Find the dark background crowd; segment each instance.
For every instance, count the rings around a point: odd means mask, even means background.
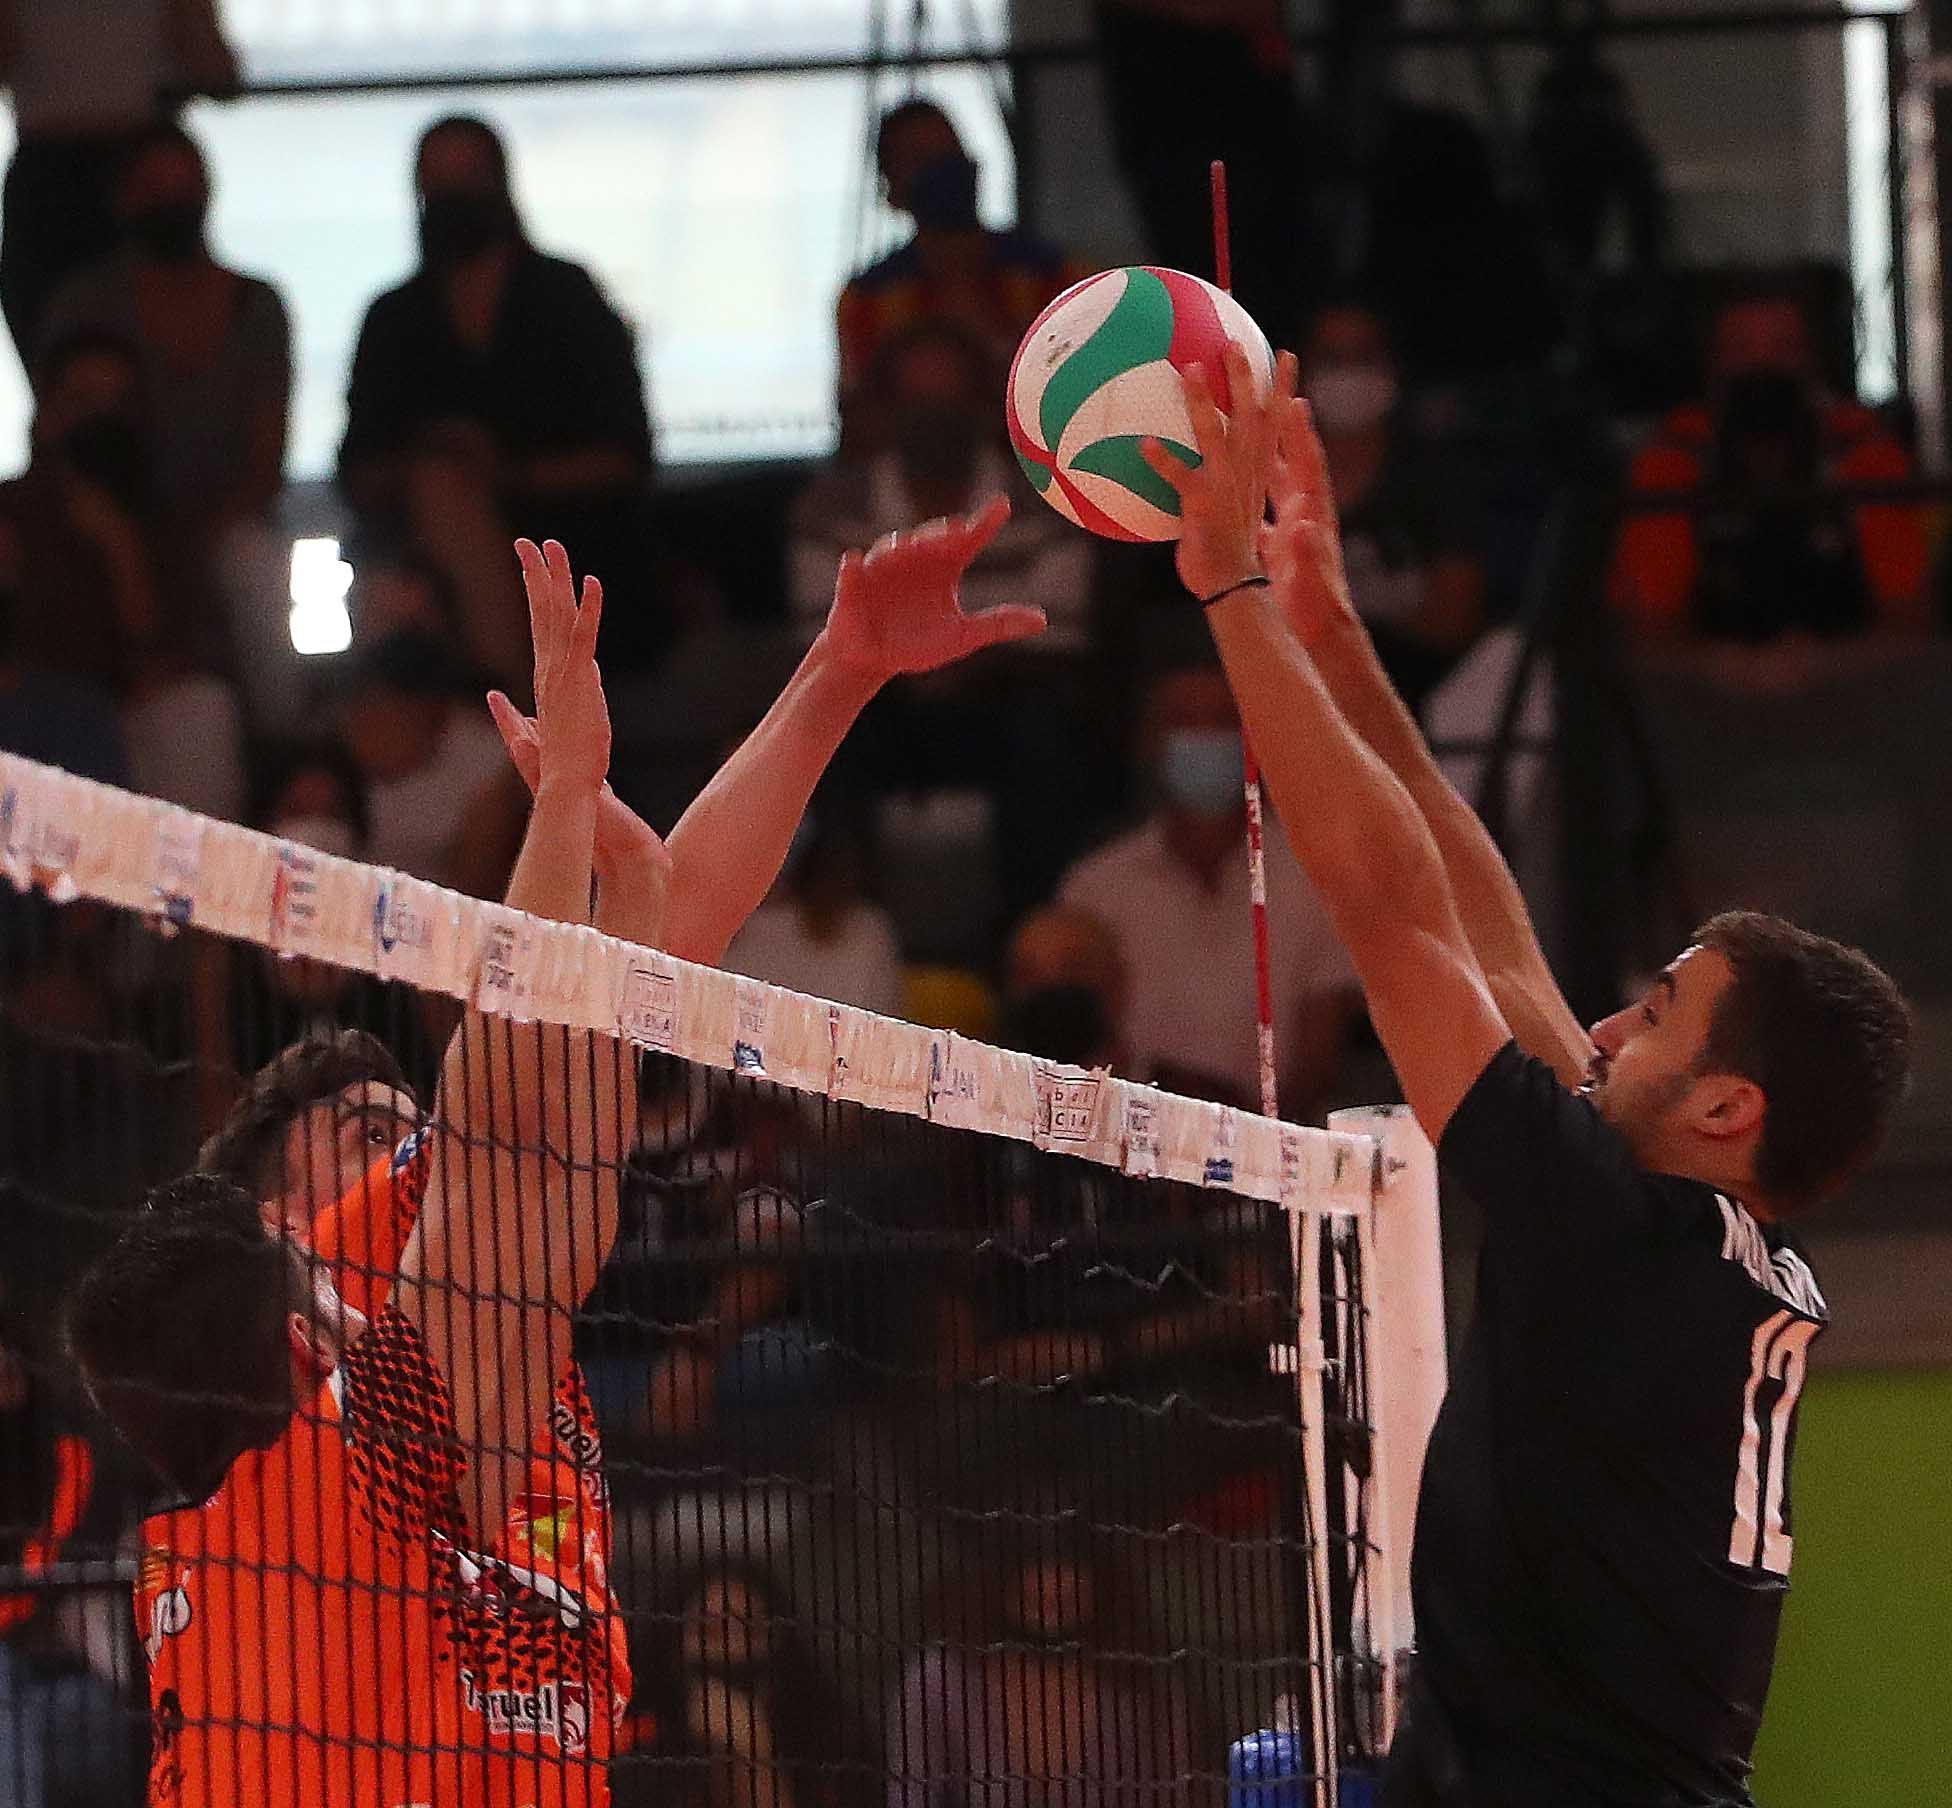
[[[834,455],[707,476],[659,468],[631,322],[517,205],[505,142],[479,117],[431,118],[412,165],[420,259],[364,316],[334,481],[350,527],[352,648],[308,663],[296,695],[264,665],[244,529],[274,521],[284,486],[293,335],[285,298],[209,249],[210,172],[180,104],[240,86],[217,16],[197,0],[107,9],[154,25],[83,60],[58,52],[80,11],[14,0],[0,50],[20,133],[0,212],[0,307],[35,396],[30,458],[0,489],[0,747],[488,897],[502,889],[527,803],[479,697],[527,688],[527,629],[510,539],[557,536],[608,588],[601,659],[615,698],[618,789],[664,828],[761,711],[823,621],[842,551],[1003,490],[1016,509],[964,600],[1041,604],[1049,632],[879,697],[825,782],[778,886],[727,957],[753,977],[1245,1106],[1257,1102],[1240,738],[1230,696],[1162,551],[1094,542],[1036,500],[1002,435],[1002,371],[1028,321],[1087,266],[1031,229],[985,226],[959,122],[926,98],[884,112],[872,157],[905,237],[838,294]],[[1768,904],[1873,946],[1931,1012],[1947,991],[1946,547],[1907,405],[1859,402],[1852,286],[1836,266],[1692,267],[1677,255],[1661,162],[1599,37],[1568,29],[1504,140],[1395,81],[1390,5],[1335,6],[1304,83],[1275,1],[1104,0],[1093,16],[1115,161],[1155,259],[1208,270],[1207,159],[1229,159],[1240,297],[1300,363],[1336,488],[1353,597],[1399,687],[1508,845],[1581,1006],[1610,1009],[1645,954],[1721,902]],[[1201,1617],[1172,1591],[1280,1597],[1289,1462],[1225,1434],[1271,1406],[1263,1361],[1286,1258],[1181,1198],[1135,1205],[1078,1181],[997,1172],[977,1192],[954,1260],[920,1251],[923,1146],[871,1166],[872,1199],[803,1211],[818,1139],[789,1102],[730,1092],[707,1102],[679,1073],[648,1081],[635,1253],[612,1279],[612,1317],[639,1327],[604,1356],[632,1548],[642,1556],[639,1750],[695,1758],[689,1785],[722,1802],[898,1798],[907,1769],[1011,1765],[973,1713],[956,1751],[897,1749],[930,1705],[991,1693],[1055,1724],[1082,1704],[1157,1727],[1155,1795],[1249,1727],[1183,1665],[1089,1676],[1075,1649],[1208,1649],[1252,1667],[1294,1628]],[[441,1014],[314,967],[134,944],[104,916],[13,910],[5,950],[10,1059],[29,1035],[100,1052],[70,1095],[12,1087],[11,1169],[139,1185],[299,1023],[366,1022],[424,1073]],[[1042,1475],[1049,1511],[1010,1508],[1008,1449],[929,1450],[935,1390],[1016,1389],[1049,1448],[1091,1415],[1056,1379],[1097,1380],[1150,1407],[1211,1368],[1202,1440],[1127,1449],[1132,1525],[1195,1529],[1162,1572],[1108,1535],[1064,1536],[1067,1473]],[[105,1801],[129,1787],[115,1738],[6,1746],[13,1700],[76,1726],[128,1655],[100,1622],[26,1595],[0,1616],[0,1802]],[[1305,1121],[1391,1086],[1321,905],[1275,835],[1268,887],[1283,1114]],[[48,1301],[89,1239],[21,1203],[0,1292],[0,1438],[18,1440],[0,1563],[43,1561],[68,1423],[41,1360]],[[848,1488],[956,1502],[966,1550],[911,1579],[868,1504],[822,1531],[753,1483],[734,1513],[696,1478],[758,1449],[782,1499],[848,1440],[807,1433],[798,1408],[818,1397],[849,1427]],[[865,1306],[840,1226],[862,1221],[919,1276],[907,1314]],[[1086,1227],[1179,1278],[1161,1292],[1037,1263]],[[881,1662],[836,1652],[820,1567],[880,1598]],[[81,1115],[141,1094],[112,1151],[55,1147]],[[189,1003],[179,1022],[128,1028],[163,993]],[[927,1641],[900,1629],[897,1599],[926,1602]],[[708,1491],[721,1532],[685,1530]],[[1035,1661],[972,1657],[1015,1638]]]

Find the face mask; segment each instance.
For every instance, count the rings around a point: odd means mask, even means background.
[[[358,857],[359,849],[356,834],[352,826],[339,818],[319,815],[303,815],[281,819],[273,825],[272,833],[279,838],[333,856],[350,859]]]
[[[129,217],[125,227],[128,238],[144,256],[160,262],[181,263],[194,258],[203,248],[207,209],[203,203],[193,201],[148,207]]]
[[[1387,417],[1397,402],[1397,381],[1387,366],[1373,363],[1325,365],[1312,376],[1307,387],[1308,399],[1320,428],[1329,433],[1358,431],[1375,425]]]
[[[136,506],[146,490],[147,452],[142,432],[133,421],[115,413],[82,421],[63,437],[59,450],[76,473],[105,490],[125,506]]]
[[[420,212],[420,241],[424,262],[438,266],[466,262],[509,236],[511,228],[510,209],[502,196],[472,191],[436,192],[423,197]]]
[[[917,170],[911,185],[908,210],[918,227],[946,230],[967,230],[978,225],[977,207],[978,165],[960,153],[950,152]]]
[[[1165,740],[1158,774],[1166,797],[1175,805],[1195,815],[1222,816],[1242,807],[1245,777],[1244,756],[1240,735],[1228,730],[1173,730]]]

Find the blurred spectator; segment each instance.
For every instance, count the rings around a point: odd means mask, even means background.
[[[1527,133],[1530,173],[1547,243],[1562,279],[1581,289],[1600,273],[1609,238],[1618,230],[1629,268],[1649,272],[1663,263],[1668,233],[1668,205],[1656,156],[1633,115],[1629,90],[1617,70],[1601,59],[1591,32],[1571,34],[1538,78]]]
[[[1017,1808],[1096,1808],[1143,1803],[1163,1808],[1191,1800],[1188,1774],[1206,1767],[1192,1752],[1187,1707],[1172,1667],[1131,1656],[1145,1647],[1132,1628],[1116,1627],[1104,1569],[1077,1545],[1055,1539],[983,1578],[983,1594],[913,1659],[886,1716],[887,1808],[976,1808],[996,1801]]]
[[[1291,320],[1301,316],[1309,253],[1307,214],[1314,153],[1304,129],[1284,0],[1099,0],[1096,10],[1108,109],[1118,164],[1132,192],[1152,257],[1168,266],[1210,277],[1214,256],[1209,171],[1213,158],[1227,161],[1235,293],[1260,320]]]
[[[1115,936],[1102,920],[1075,905],[1054,902],[1020,921],[1011,938],[1005,961],[1003,1045],[1050,1060],[1123,1072],[1127,1066],[1122,1037],[1129,981]]]
[[[238,86],[238,66],[219,25],[215,0],[7,0],[0,8],[0,78],[12,91],[17,145],[5,179],[4,224],[0,229],[0,305],[24,365],[30,368],[42,339],[41,312],[66,275],[111,252],[120,234],[113,208],[114,184],[129,137],[161,121],[190,95],[229,96]]]
[[[1401,26],[1402,0],[1334,0],[1320,90],[1326,144],[1323,195],[1324,269],[1331,281],[1358,285],[1375,299],[1411,385],[1420,388],[1461,382],[1536,364],[1549,350],[1560,328],[1542,251],[1523,216],[1501,195],[1489,145],[1479,127],[1460,112],[1409,100],[1396,90],[1394,35]]]
[[[217,263],[205,239],[211,184],[197,143],[176,124],[159,124],[136,136],[123,163],[115,192],[115,214],[124,242],[113,256],[77,272],[55,293],[47,308],[43,338],[50,343],[86,331],[114,336],[133,348],[139,369],[151,499],[202,549],[213,547],[233,522],[267,516],[282,487],[291,376],[290,328],[283,303],[271,285]]]
[[[338,730],[366,783],[370,815],[369,856],[373,861],[481,898],[498,896],[519,842],[528,800],[486,709],[442,642],[416,630],[399,630],[356,651],[342,680],[337,705]]]
[[[1824,388],[1807,314],[1793,295],[1761,284],[1723,304],[1713,324],[1705,399],[1672,412],[1630,469],[1629,492],[1695,491],[1706,505],[1698,512],[1633,512],[1623,525],[1610,580],[1611,599],[1637,642],[1649,643],[1700,638],[1758,644],[1789,633],[1833,637],[1874,631],[1923,632],[1930,618],[1926,592],[1928,514],[1922,504],[1849,501],[1834,486],[1902,482],[1916,475],[1911,456],[1871,411]]]
[[[828,1390],[834,1377],[825,1337],[811,1320],[804,1262],[818,1225],[795,1196],[773,1185],[749,1186],[721,1208],[705,1203],[724,1192],[715,1179],[688,1213],[679,1188],[670,1188],[660,1208],[683,1219],[717,1211],[709,1225],[692,1224],[716,1245],[708,1293],[673,1333],[650,1367],[644,1390],[645,1426],[653,1438],[670,1441],[697,1437],[712,1428],[722,1408],[760,1407],[805,1401]],[[742,1113],[746,1133],[757,1128],[760,1140],[777,1133],[790,1103],[775,1101],[784,1111],[764,1105]],[[749,1175],[753,1163],[739,1159],[759,1152],[750,1147],[729,1153],[732,1170]],[[667,1223],[666,1235],[681,1227]]]
[[[439,1061],[435,1032],[446,1016],[447,1001],[419,993],[396,993],[367,975],[316,960],[282,957],[267,949],[210,938],[203,947],[221,970],[201,993],[194,1025],[203,1042],[204,1065],[224,1080],[255,1073],[298,1038],[316,1030],[361,1028],[379,1035],[412,1078],[430,1080]],[[250,825],[286,841],[340,858],[364,860],[371,856],[371,807],[364,773],[348,751],[336,741],[285,748],[263,761]]]
[[[779,1599],[771,1577],[755,1564],[717,1564],[699,1578],[683,1604],[681,1634],[685,1744],[703,1770],[702,1808],[867,1808],[869,1775],[864,1749],[843,1701],[818,1664],[789,1604]]]
[[[892,919],[863,893],[859,843],[831,811],[803,817],[774,890],[734,938],[722,964],[729,970],[811,995],[892,1016],[900,1016],[903,996],[902,960]]]
[[[1002,441],[1001,367],[968,327],[937,318],[906,326],[881,345],[867,376],[867,388],[884,402],[885,444],[872,454],[844,454],[816,477],[794,505],[791,542],[792,606],[799,635],[809,643],[827,619],[840,555],[929,519],[969,512],[994,495],[1007,493],[1016,505],[1013,516],[962,584],[963,605],[973,611],[1008,602],[1044,607],[1052,626],[1022,650],[1034,656],[1083,650],[1089,643],[1093,572],[1090,540],[1035,498]]]
[[[951,670],[891,685],[869,707],[856,734],[852,761],[875,789],[913,793],[969,786],[990,799],[1004,905],[1013,914],[1042,899],[1096,820],[1096,749],[1089,725],[1093,555],[1091,541],[1034,496],[1001,443],[1000,376],[984,345],[961,325],[935,319],[909,327],[887,342],[876,356],[868,387],[886,399],[887,448],[869,455],[844,454],[799,497],[792,515],[791,573],[794,612],[801,635],[810,641],[827,616],[841,553],[933,517],[968,512],[999,492],[1013,498],[1015,512],[962,585],[963,604],[972,611],[1006,602],[1042,606],[1052,625],[1042,636],[962,662]]]
[[[1101,919],[1115,937],[1130,985],[1124,1035],[1137,1075],[1176,1090],[1259,1108],[1255,962],[1249,889],[1240,729],[1231,694],[1217,663],[1164,668],[1147,695],[1142,754],[1157,786],[1158,804],[1143,824],[1079,861],[1062,883],[1060,899]],[[1353,971],[1320,902],[1272,823],[1266,838],[1272,979],[1284,1113],[1298,1119],[1317,1107],[1333,1080],[1355,1009]]]
[[[967,153],[948,115],[934,102],[917,98],[889,110],[879,126],[875,156],[890,207],[911,217],[915,230],[908,241],[850,279],[842,291],[837,309],[843,442],[850,450],[880,445],[883,431],[868,376],[889,337],[921,321],[953,321],[975,337],[1001,369],[1038,311],[1085,271],[1026,231],[986,229],[977,216],[978,167]]]
[[[1341,525],[1346,571],[1353,599],[1397,688],[1413,709],[1464,653],[1484,625],[1485,575],[1480,551],[1481,522],[1470,503],[1468,475],[1415,433],[1403,402],[1398,368],[1383,321],[1366,306],[1344,302],[1318,313],[1302,342],[1303,379],[1326,455]]]
[[[0,1592],[0,1787],[12,1808],[58,1808],[80,1802],[130,1808],[141,1799],[140,1718],[115,1688],[127,1608],[107,1594]],[[114,1487],[104,1486],[96,1450],[56,1399],[47,1376],[30,1367],[23,1349],[0,1340],[0,1564],[32,1575],[66,1559],[111,1556],[120,1529]]]
[[[22,657],[19,619],[22,606],[20,574],[11,567],[15,550],[10,536],[0,535],[0,749],[108,784],[127,786],[130,781],[126,744],[111,694],[93,680],[39,666]]]
[[[560,538],[607,581],[602,657],[612,672],[643,666],[661,649],[665,630],[641,587],[646,563],[642,497],[652,469],[651,436],[632,332],[583,267],[542,253],[528,240],[512,191],[506,148],[493,128],[477,118],[449,117],[431,126],[420,141],[414,176],[419,202],[421,264],[413,277],[373,302],[360,329],[338,473],[367,545],[410,546],[440,566],[460,604],[462,634],[471,662],[522,696],[530,678],[527,626],[508,543],[513,534]]]
[[[85,331],[50,347],[38,366],[29,468],[0,487],[0,565],[17,580],[16,653],[22,666],[91,683],[116,700],[136,788],[184,806],[233,820],[243,809],[242,716],[235,691],[226,680],[222,623],[191,617],[181,604],[184,586],[158,544],[145,469],[143,416],[136,358],[125,341]]]

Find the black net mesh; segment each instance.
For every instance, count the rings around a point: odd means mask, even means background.
[[[533,1461],[485,1532],[452,1381],[429,1351],[429,1319],[446,1310],[451,1367],[507,1275],[457,1304],[388,1300],[438,1150],[505,1150],[519,1111],[460,1122],[441,1061],[463,1013],[455,1000],[121,909],[0,888],[0,1438],[6,1439],[0,1517],[0,1802],[156,1801],[697,1803],[700,1808],[827,1808],[1219,1800],[1234,1742],[1265,1728],[1266,1804],[1309,1801],[1326,1701],[1343,1770],[1360,1770],[1371,1733],[1369,1419],[1361,1242],[1354,1219],[1301,1220],[1218,1187],[1136,1177],[1090,1162],[536,1024],[487,1023],[474,1058],[536,1050],[548,1085],[574,1090],[618,1072],[615,1244],[573,1327],[574,1379],[546,1400],[514,1385],[475,1421]],[[198,1164],[227,1170],[295,1239],[269,1244],[254,1211],[197,1265],[155,1249],[76,1317],[90,1267],[156,1227],[152,1188],[206,1230],[227,1208],[182,1178]],[[569,1222],[585,1150],[559,1148],[569,1165],[469,1198],[470,1213],[517,1215],[536,1239],[591,1236]],[[1324,1474],[1309,1474],[1294,1259],[1306,1249],[1322,1303]],[[286,1310],[319,1271],[373,1315],[370,1331]],[[146,1405],[78,1379],[76,1347],[105,1373],[109,1352],[148,1378]]]

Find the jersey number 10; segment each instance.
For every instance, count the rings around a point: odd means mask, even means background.
[[[1787,1514],[1788,1454],[1796,1405],[1804,1382],[1808,1349],[1821,1325],[1783,1309],[1764,1321],[1754,1333],[1751,1364],[1745,1388],[1729,1553],[1730,1563],[1783,1576],[1789,1574],[1792,1546]]]

